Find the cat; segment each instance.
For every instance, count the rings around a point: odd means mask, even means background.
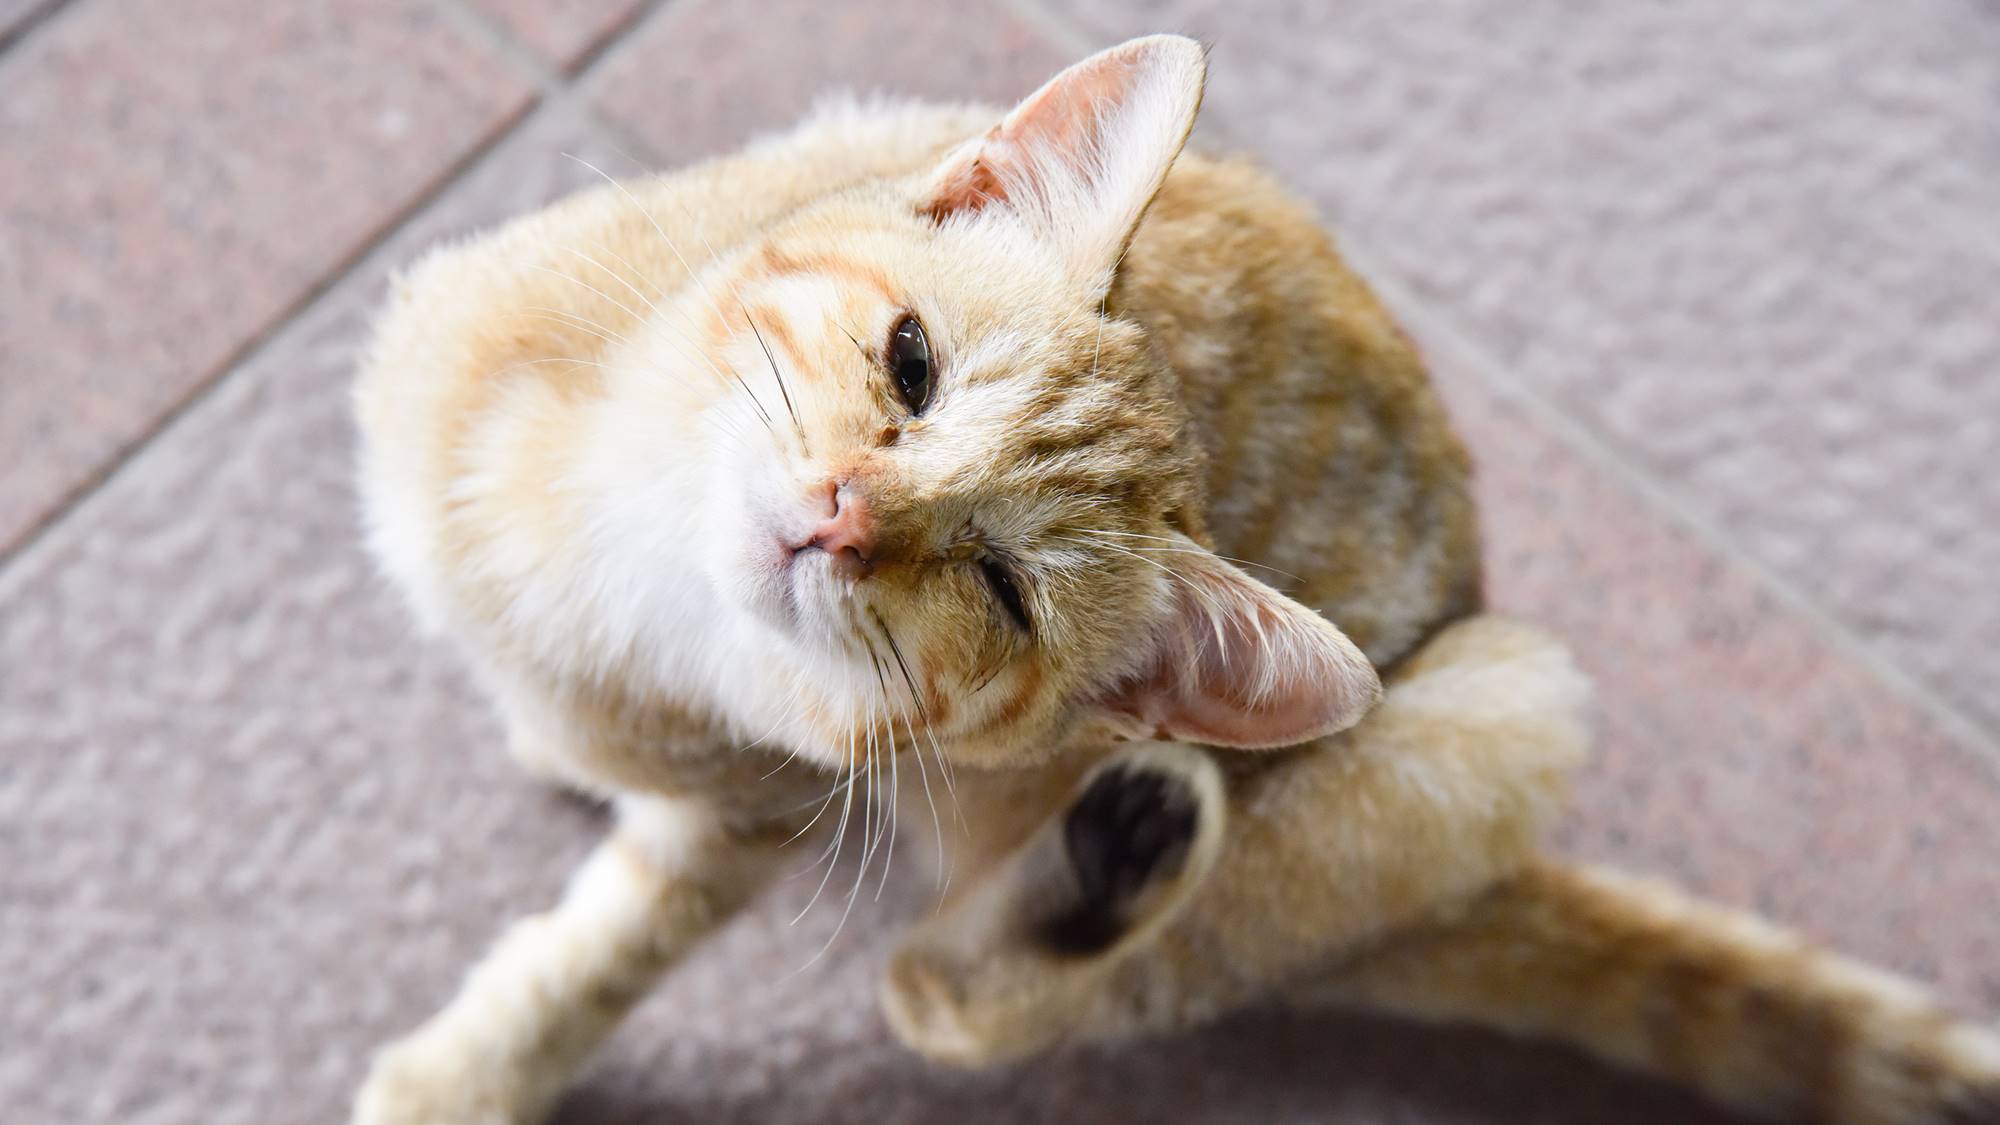
[[[508,930],[440,1014],[378,1054],[353,1112],[360,1123],[535,1122],[650,982],[767,883],[780,856],[855,847],[864,876],[900,836],[953,869],[948,903],[912,930],[882,982],[889,1025],[919,1052],[975,1066],[1070,1042],[1183,1026],[1268,998],[1548,1034],[1763,1114],[1849,1123],[1991,1120],[2000,1087],[2000,1037],[1945,1015],[1913,986],[1657,885],[1548,858],[1536,846],[1587,746],[1587,686],[1554,638],[1484,611],[1470,466],[1413,348],[1306,211],[1251,165],[1181,152],[1200,105],[1206,58],[1192,40],[1155,35],[1075,64],[1011,110],[885,102],[829,104],[794,130],[672,175],[595,189],[424,259],[399,280],[356,382],[361,490],[373,551],[426,626],[457,641],[506,720],[510,749],[530,770],[609,800],[615,825],[552,910]]]

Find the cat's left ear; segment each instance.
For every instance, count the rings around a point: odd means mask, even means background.
[[[1017,213],[1040,236],[1065,255],[1080,276],[1108,278],[1148,203],[1158,190],[1194,123],[1205,76],[1205,58],[1199,43],[1181,36],[1157,35],[1129,41],[1072,65],[1022,102],[989,132],[952,151],[923,185],[924,210],[941,221],[1003,207]]]
[[[1142,663],[1103,692],[1100,701],[1142,735],[1246,750],[1288,746],[1339,731],[1358,721],[1381,697],[1381,684],[1373,665],[1345,634],[1326,619],[1178,534],[1176,547],[1158,556],[1172,571],[1166,582],[1167,607],[1147,641]]]

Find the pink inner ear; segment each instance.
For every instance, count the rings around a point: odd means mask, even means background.
[[[1349,693],[1346,685],[1339,682],[1314,684],[1301,675],[1289,674],[1283,665],[1313,663],[1284,651],[1257,650],[1256,640],[1235,622],[1224,629],[1230,647],[1225,660],[1212,634],[1198,644],[1179,672],[1181,681],[1167,698],[1173,711],[1170,726],[1181,739],[1239,747],[1264,747],[1294,744],[1319,732]]]
[[[938,221],[952,214],[978,213],[991,203],[1008,199],[1010,186],[1018,188],[1032,176],[1036,160],[1059,160],[1074,175],[1086,175],[1101,144],[1104,112],[1126,94],[1139,73],[1138,55],[1107,54],[1070,69],[1029,97],[986,135],[974,154],[944,173],[925,212]]]
[[[981,145],[978,153],[949,171],[940,183],[930,203],[923,210],[932,220],[941,221],[953,214],[970,214],[979,212],[989,203],[1002,198],[1003,187],[1000,179],[987,162],[986,154],[1002,127],[996,126]]]
[[[1155,736],[1249,750],[1292,745],[1340,730],[1358,720],[1379,695],[1380,683],[1367,658],[1332,624],[1218,559],[1193,568],[1176,583],[1176,611],[1164,625],[1147,666],[1114,689],[1106,704],[1139,720]]]

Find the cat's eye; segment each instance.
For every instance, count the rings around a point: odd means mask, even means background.
[[[934,388],[932,355],[927,337],[921,325],[914,316],[905,316],[896,326],[890,338],[887,354],[887,365],[902,400],[913,415],[921,415],[929,404]]]
[[[1030,622],[1024,600],[1018,586],[1006,566],[988,555],[980,559],[978,564],[984,579],[996,600],[1009,617],[1024,631],[1030,630]]]

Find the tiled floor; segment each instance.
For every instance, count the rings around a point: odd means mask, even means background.
[[[545,901],[594,833],[592,815],[533,787],[494,753],[494,726],[448,655],[418,646],[356,549],[344,380],[386,271],[432,240],[531,207],[590,176],[565,151],[618,173],[698,157],[788,118],[830,85],[1005,99],[1084,49],[1139,30],[1189,29],[1215,42],[1206,143],[1253,152],[1323,208],[1422,340],[1482,464],[1496,600],[1561,628],[1603,684],[1604,743],[1562,847],[1671,875],[1929,980],[1967,1010],[2000,1009],[2000,707],[1981,690],[2000,678],[2000,482],[1984,460],[2000,426],[2000,11],[1963,3],[1619,6],[1090,0],[1075,11],[1006,0],[961,5],[619,0],[351,0],[319,5],[0,2],[0,382],[0,1100],[9,1121],[280,1122],[335,1119],[371,1045],[432,1007],[503,920]],[[893,1048],[870,1003],[873,946],[896,912],[875,910],[809,973],[793,975],[833,924],[819,914],[790,929],[787,887],[670,980],[562,1113],[565,1121],[1143,1120],[1164,1104],[1195,1121],[1695,1121],[1686,1101],[1542,1049],[1370,1024],[1259,1019],[1115,1054],[1070,1054],[996,1077],[930,1071]]]

